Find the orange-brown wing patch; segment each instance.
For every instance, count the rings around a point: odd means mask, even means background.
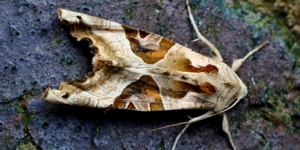
[[[138,30],[129,26],[125,25],[122,25],[122,26],[125,31],[126,36],[129,37],[136,37],[138,33]]]
[[[140,36],[142,38],[144,38],[150,34],[149,32],[139,30]],[[126,32],[126,31],[125,30],[125,32]]]
[[[125,106],[126,106],[124,101],[117,99],[116,99],[113,104],[113,107],[111,107],[117,109],[120,108],[125,108]]]
[[[187,109],[198,109],[207,110],[211,109],[215,107],[214,103],[212,103],[212,99],[210,99],[210,95],[206,93],[210,90],[204,89],[207,91],[203,91],[197,84],[194,85],[190,83],[182,81],[176,80],[171,76],[164,76],[166,77],[158,76],[153,76],[154,80],[159,86],[160,90],[160,94],[162,98],[165,110]]]
[[[130,102],[128,106],[127,105],[127,109],[133,110],[137,110],[133,103]]]
[[[149,64],[153,64],[164,58],[170,48],[174,45],[175,45],[175,42],[169,40],[158,35],[151,33],[143,31],[124,25],[122,27],[124,28],[127,39],[130,41],[130,45],[133,52],[138,56],[143,59],[143,61]]]
[[[217,73],[218,72],[218,68],[215,66],[210,64],[206,66],[201,68],[202,69],[198,71],[200,72],[211,73]]]
[[[161,94],[163,95],[171,98],[178,99],[185,97],[188,92],[193,92],[200,93],[201,91],[198,86],[192,85],[192,84],[181,81],[175,80],[171,77],[170,76],[168,77],[160,77],[159,79],[159,83],[161,87],[160,86]]]
[[[151,112],[152,111],[157,111],[164,110],[164,108],[162,102],[157,102],[153,103],[150,103]]]
[[[145,111],[151,111],[164,110],[164,109],[161,98],[159,92],[159,88],[155,81],[149,76],[145,75],[138,80],[139,81],[134,82],[129,85],[123,90],[122,94],[115,99],[115,102],[113,108],[122,109],[127,109]],[[120,101],[122,102],[120,106]]]
[[[216,91],[216,87],[207,82],[203,83],[205,84],[199,86],[199,87],[201,90],[202,91],[207,94],[211,95],[215,93]]]
[[[201,66],[197,67],[193,66],[191,62],[188,58],[184,57],[183,57],[179,54],[173,53],[169,53],[167,57],[166,58],[167,60],[165,61],[169,63],[161,64],[160,63],[160,67],[166,68],[166,69],[179,71],[188,72],[193,72],[198,73],[202,72],[209,73],[216,73],[218,72],[218,68],[216,66],[209,64],[207,66],[203,67]]]

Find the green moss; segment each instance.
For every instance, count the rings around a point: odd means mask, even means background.
[[[131,14],[131,10],[129,9],[127,9],[126,12],[127,15],[130,15]]]
[[[101,125],[101,121],[96,120],[95,122],[96,124],[96,130],[97,134],[100,133]]]
[[[292,115],[296,114],[296,113],[300,112],[300,97],[298,97],[294,99],[293,102],[292,107],[293,105],[292,110]],[[300,95],[300,92],[298,91],[294,94]],[[299,120],[293,120],[294,122]]]
[[[165,150],[165,145],[163,137],[159,145],[159,150]]]
[[[300,45],[293,36],[288,28],[279,20],[277,20],[265,5],[255,5],[255,3],[245,2],[239,2],[239,5],[227,5],[226,7],[230,9],[230,13],[229,15],[233,14],[238,16],[243,19],[251,25],[253,32],[252,40],[258,39],[262,31],[271,33],[276,40],[277,44],[286,48],[289,54],[295,61],[295,70],[299,75],[300,71]],[[292,103],[287,100],[288,93],[284,89],[288,88],[290,90],[294,84],[295,78],[290,79],[286,79],[287,84],[285,88],[276,86],[268,87],[269,91],[271,89],[280,91],[274,94],[269,94],[268,91],[266,92],[265,101],[261,106],[255,106],[252,108],[246,110],[246,118],[254,120],[263,117],[265,122],[272,122],[272,126],[276,127],[279,124],[283,124],[289,126],[293,125],[292,115],[300,111],[300,99],[294,99]],[[286,129],[290,132],[296,132],[291,130],[287,127]],[[264,82],[263,85],[268,86],[268,82]]]
[[[0,96],[0,98],[2,101],[0,104],[1,104],[0,107],[1,110],[5,111],[10,110],[13,106],[13,100],[10,98],[4,96]],[[0,129],[1,131],[1,127],[0,125]]]
[[[83,8],[83,12],[87,14],[88,12],[89,14],[89,8],[85,7]]]
[[[158,10],[162,10],[161,5],[162,5],[161,2],[159,2],[155,4],[155,9]]]
[[[26,143],[28,144],[18,145],[16,148],[16,150],[37,150],[37,148],[31,143]]]
[[[125,12],[128,18],[129,16],[129,18],[132,17],[133,15],[137,15],[136,16],[139,14],[135,13],[134,14],[134,10],[136,10],[136,9],[139,4],[139,2],[137,1],[130,3],[126,8]],[[123,23],[128,24],[128,22],[129,21],[125,20],[124,21],[125,17],[122,18],[123,20]]]
[[[273,107],[269,110],[265,110],[265,117],[270,120],[274,122],[275,124],[282,123],[282,122],[285,124],[291,124],[292,118],[291,120],[292,113],[286,103],[286,99],[285,97],[286,95],[282,92],[281,91],[278,95],[274,95],[270,96],[269,100],[267,102]]]
[[[35,111],[34,111],[31,113],[30,114],[26,105],[30,99],[31,99],[37,95],[41,95],[41,91],[37,90],[32,90],[30,91],[24,91],[22,95],[18,99],[17,97],[17,102],[13,104],[17,111],[18,110],[19,112],[22,120],[22,124],[24,128],[24,138],[20,139],[17,143],[16,149],[41,149],[35,142],[29,131],[28,126],[28,125],[34,117],[35,115]]]
[[[250,120],[260,120],[258,119],[262,118],[262,114],[260,110],[259,112],[259,108],[253,107],[249,107],[249,108],[244,110],[245,115],[244,113],[243,117],[244,115],[244,119],[245,121]],[[248,126],[246,127],[242,127],[245,128],[252,129],[252,126]]]
[[[56,39],[51,42],[51,47],[54,47],[64,42],[64,41],[60,39]]]
[[[82,128],[81,126],[77,126],[75,129],[75,132],[81,132]]]
[[[49,7],[50,9],[54,9],[55,8],[54,4],[50,4]]]
[[[287,50],[288,53],[292,58],[295,62],[295,70],[298,74],[299,76],[300,72],[300,44],[292,34],[291,32],[282,21],[274,16],[269,10],[271,10],[272,9],[268,9],[267,5],[255,5],[254,3],[246,2],[240,2],[242,10],[242,13],[240,14],[239,9],[241,8],[237,5],[231,5],[235,8],[233,13],[243,15],[244,15],[243,19],[252,25],[253,25],[254,36],[252,37],[256,38],[259,37],[261,31],[267,31],[271,30],[274,38],[277,39],[278,45],[284,46]]]
[[[24,128],[24,134],[25,134],[24,138],[18,141],[17,144],[17,149],[26,149],[26,147],[30,149],[41,149],[35,142],[35,141],[29,132],[29,130],[27,126],[31,121],[34,117],[35,113],[34,111],[32,114],[29,113],[27,108],[25,104],[24,106],[23,103],[17,103],[15,106],[16,108],[20,113],[22,119],[22,123]]]
[[[66,57],[66,63],[69,65],[71,65],[73,61],[70,57]]]
[[[7,136],[6,138],[5,136],[4,142],[8,144],[7,145],[13,144],[13,141],[14,137],[12,136]]]
[[[258,22],[261,18],[261,16],[253,12],[249,12],[248,15],[247,15],[244,17],[250,24]]]

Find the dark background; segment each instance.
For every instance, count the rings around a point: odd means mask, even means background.
[[[202,111],[141,112],[119,110],[110,110],[104,113],[104,109],[94,109],[47,103],[41,99],[42,93],[48,85],[56,89],[61,81],[66,81],[72,77],[79,80],[86,74],[91,71],[91,55],[87,40],[78,42],[69,35],[69,28],[62,23],[57,17],[57,8],[63,8],[104,18],[158,34],[177,42],[205,55],[212,56],[210,49],[202,42],[190,42],[196,39],[196,35],[190,24],[184,0],[139,1],[135,0],[122,1],[118,0],[91,0],[87,1],[73,0],[66,1],[54,0],[0,0],[0,120],[0,147],[4,149],[153,149],[170,149],[177,135],[184,126],[179,126],[152,132],[146,130],[189,120],[187,116],[195,117],[201,115]],[[195,20],[201,33],[217,47],[224,58],[224,62],[231,66],[233,60],[243,57],[250,51],[268,39],[269,44],[259,52],[250,57],[237,72],[248,88],[248,96],[227,113],[234,142],[238,149],[295,149],[299,148],[300,139],[300,95],[299,64],[300,46],[288,28],[264,4],[250,1],[224,1],[226,2],[194,0],[190,2]],[[179,141],[176,149],[231,149],[229,140],[222,130],[222,116],[216,116],[193,124],[188,128]]]

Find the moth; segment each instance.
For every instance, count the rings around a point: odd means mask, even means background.
[[[65,104],[90,107],[95,108],[104,108],[125,109],[141,111],[158,111],[173,110],[194,109],[207,110],[206,114],[193,118],[186,122],[177,124],[187,124],[175,141],[173,147],[175,149],[176,144],[182,134],[190,124],[218,114],[223,115],[223,121],[222,125],[223,129],[227,134],[234,150],[235,148],[229,129],[229,124],[225,112],[235,106],[247,93],[247,88],[235,72],[248,57],[268,43],[268,41],[258,47],[247,54],[244,58],[235,60],[231,68],[223,62],[221,55],[215,46],[208,41],[198,30],[194,20],[187,0],[186,1],[187,9],[191,23],[196,32],[199,39],[205,43],[213,51],[216,56],[212,58],[206,57],[183,46],[159,35],[144,31],[122,24],[96,17],[63,9],[58,10],[58,18],[71,28],[71,35],[79,40],[84,38],[90,40],[92,45],[97,51],[94,55],[92,62],[93,68],[93,74],[84,81],[75,81],[73,78],[66,82],[62,82],[58,89],[47,88],[43,95],[43,99],[51,103]]]

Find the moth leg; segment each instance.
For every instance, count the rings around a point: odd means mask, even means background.
[[[204,37],[199,31],[194,20],[191,10],[189,5],[188,0],[186,0],[187,9],[188,9],[189,18],[194,29],[199,39],[202,41],[215,53],[216,57],[215,59],[218,61],[222,62],[223,60],[222,56],[221,55],[217,48]]]
[[[110,110],[112,109],[108,108],[102,113],[106,113]]]
[[[223,113],[223,121],[222,126],[223,130],[228,136],[230,140],[231,145],[234,150],[236,150],[236,148],[233,142],[230,132],[229,127],[229,123],[227,117],[225,113]]]
[[[178,134],[172,147],[172,150],[175,150],[176,144],[177,146],[177,143],[179,140],[182,134],[183,134],[190,124],[196,122],[210,117],[216,114],[214,114],[214,111],[208,111],[208,112],[198,117],[192,118],[190,118],[190,119],[187,123],[186,125],[179,134]]]
[[[185,131],[188,127],[190,124],[189,122],[188,124],[186,124],[184,128],[182,130],[177,136],[173,144],[172,149],[173,150],[175,150],[177,144],[180,138]]]
[[[270,42],[268,41],[265,42],[251,51],[243,58],[234,60],[233,64],[232,65],[232,70],[235,71],[238,69],[247,58],[259,50],[267,44]]]

